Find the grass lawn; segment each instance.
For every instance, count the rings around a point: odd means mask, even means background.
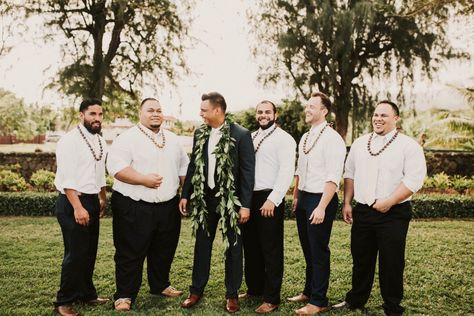
[[[405,297],[403,304],[410,315],[465,315],[474,313],[474,221],[415,221],[411,224],[408,240]],[[58,286],[62,252],[62,239],[59,227],[54,217],[0,217],[0,315],[52,315],[52,306]],[[189,310],[181,309],[180,304],[187,294],[191,276],[194,243],[190,231],[190,222],[184,219],[180,241],[172,270],[172,285],[186,291],[182,298],[171,299],[149,295],[145,276],[139,296],[132,312],[126,315],[223,315],[224,298],[223,267],[220,238],[216,237],[210,280],[203,299],[197,306]],[[338,221],[334,226],[331,242],[332,256],[332,271],[328,296],[332,304],[343,298],[350,285],[351,271],[350,245],[349,240],[350,226]],[[298,240],[295,221],[286,221],[285,226],[285,272],[281,299],[301,292],[304,280],[304,261]],[[95,284],[101,296],[111,297],[115,289],[111,219],[107,218],[102,221],[98,258],[95,271]],[[369,315],[383,315],[377,280],[367,306]],[[77,306],[82,315],[117,315],[110,304],[98,307]],[[254,309],[261,303],[257,300],[241,301],[241,315],[252,314]],[[288,315],[301,305],[284,301],[275,315]],[[348,312],[332,311],[328,315],[342,315]],[[363,315],[356,312],[351,315]],[[245,291],[245,283],[241,291]]]

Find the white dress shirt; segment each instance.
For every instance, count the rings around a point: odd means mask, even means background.
[[[272,191],[268,197],[268,200],[272,201],[276,206],[280,205],[293,179],[295,167],[296,143],[292,136],[277,126],[274,132],[260,143],[261,140],[268,134],[271,133],[274,127],[271,127],[265,130],[260,129],[252,133],[255,150],[260,142],[259,148],[256,154],[255,177],[255,182],[254,191],[271,189]]]
[[[335,130],[328,126],[324,131],[312,150],[307,154],[304,153],[303,148],[304,141],[308,133],[311,133],[306,143],[306,149],[310,148],[327,122],[325,121],[316,126],[312,127],[310,131],[304,134],[299,143],[299,154],[297,170],[296,174],[299,176],[299,182],[298,189],[304,191],[312,193],[323,193],[326,182],[334,182],[338,187],[343,171],[344,161],[346,154],[346,149],[344,141],[340,135]]]
[[[95,194],[100,192],[101,188],[106,185],[105,174],[105,159],[107,151],[106,144],[102,137],[97,134],[93,135],[80,123],[79,127],[93,149],[96,157],[99,157],[100,151],[99,141],[101,142],[103,153],[100,161],[96,161],[89,147],[76,127],[63,136],[59,141],[56,148],[56,159],[57,169],[54,183],[58,191],[64,194],[64,189],[73,189],[79,192],[89,194]]]
[[[220,127],[216,128],[212,128],[209,136],[208,145],[208,184],[209,188],[213,189],[215,186],[215,181],[214,176],[216,165],[216,158],[214,153],[213,153],[222,135],[221,130],[222,126],[223,128],[223,123]]]
[[[370,134],[365,135],[355,140],[351,147],[345,166],[344,178],[349,178],[354,180],[354,199],[358,202],[364,204],[370,203],[366,199],[366,191],[367,187],[369,170],[371,165],[376,165],[378,168],[375,192],[375,199],[386,198],[390,196],[398,187],[402,182],[411,192],[416,192],[422,187],[424,179],[426,175],[426,163],[422,147],[418,143],[408,136],[399,133],[396,139],[379,155],[374,157],[369,154],[367,147]],[[371,149],[373,153],[377,152],[392,138],[396,131],[394,130],[384,136],[375,135],[371,142]],[[411,200],[411,195],[407,200]]]
[[[186,174],[189,159],[181,146],[177,135],[167,130],[161,128],[159,133],[156,134],[140,124],[141,128],[149,135],[154,138],[158,144],[162,144],[162,137],[161,133],[164,133],[166,141],[164,148],[159,148],[136,126],[133,127],[119,135],[114,141],[110,149],[107,159],[107,168],[110,174],[114,176],[118,172],[127,167],[131,167],[136,171],[145,175],[153,173],[161,175],[163,178],[161,185],[157,188],[151,188],[141,185],[128,184],[117,179],[114,179],[113,189],[130,198],[137,201],[140,200],[152,203],[164,202],[173,198],[177,193],[180,183],[179,176],[185,176]]]

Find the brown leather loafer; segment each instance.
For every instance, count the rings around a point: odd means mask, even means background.
[[[181,304],[181,307],[186,308],[190,308],[195,305],[200,301],[201,297],[201,296],[194,294],[190,294],[186,300]]]
[[[108,303],[110,300],[106,298],[97,297],[97,298],[92,300],[86,301],[83,303],[90,305],[102,305]]]
[[[302,293],[301,293],[297,295],[289,298],[287,300],[291,302],[307,302],[309,299],[309,297],[308,297]]]
[[[264,302],[264,303],[259,306],[255,311],[258,314],[263,314],[270,313],[274,311],[278,308],[278,304],[273,304]]]
[[[302,308],[299,309],[294,311],[296,315],[309,315],[320,314],[328,311],[330,309],[327,307],[322,307],[310,304],[308,304]]]
[[[239,303],[237,298],[231,298],[226,300],[226,306],[225,308],[228,313],[233,313],[237,312],[240,308]]]
[[[77,316],[80,314],[70,305],[62,305],[55,307],[54,312],[59,315],[64,316]]]
[[[162,297],[163,296],[170,297],[177,297],[183,294],[183,291],[178,290],[171,286],[169,286],[161,292]]]

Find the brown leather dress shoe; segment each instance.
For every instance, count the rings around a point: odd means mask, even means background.
[[[302,293],[301,293],[297,295],[289,298],[287,300],[291,302],[307,302],[309,299],[309,297],[308,297]]]
[[[186,308],[190,308],[199,302],[201,298],[201,296],[194,294],[190,294],[186,300],[181,304],[181,307]]]
[[[161,292],[161,295],[168,297],[177,297],[183,294],[183,291],[178,290],[171,286],[169,286]]]
[[[311,315],[320,314],[328,311],[330,309],[327,307],[322,307],[310,304],[308,304],[302,308],[299,309],[294,311],[296,313],[294,314],[303,315]]]
[[[54,311],[59,315],[64,316],[77,316],[80,314],[70,305],[62,305],[55,307]]]
[[[270,313],[274,311],[278,308],[278,304],[273,304],[264,302],[264,303],[259,306],[255,311],[258,314],[263,314]]]
[[[110,300],[106,298],[97,297],[97,298],[92,300],[86,301],[83,303],[90,305],[102,305],[108,303]]]
[[[237,312],[240,308],[239,303],[237,298],[231,298],[226,300],[226,306],[225,308],[228,313],[233,313]]]

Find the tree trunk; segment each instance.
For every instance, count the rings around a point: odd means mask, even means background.
[[[105,1],[97,3],[94,7],[91,8],[93,19],[93,33],[92,33],[94,40],[94,51],[92,65],[91,81],[90,86],[89,97],[101,99],[104,93],[105,80],[106,72],[106,66],[104,62],[103,51],[103,37],[105,32],[106,18],[106,14]]]

